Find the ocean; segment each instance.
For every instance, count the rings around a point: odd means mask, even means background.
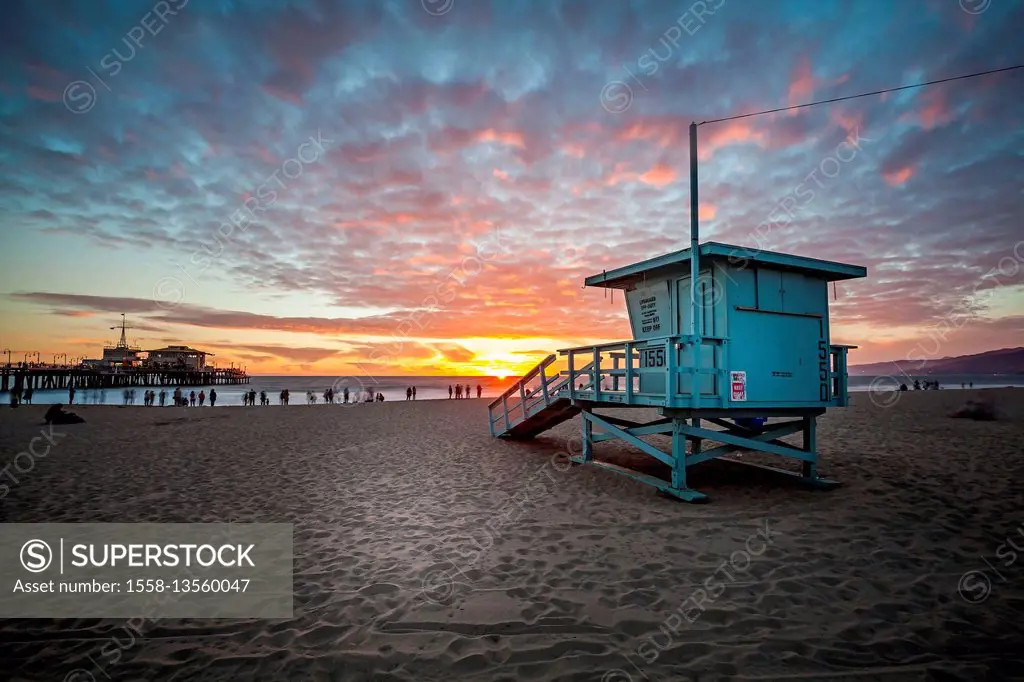
[[[252,389],[258,393],[265,390],[273,405],[278,405],[280,392],[286,388],[290,390],[290,405],[303,405],[307,404],[306,393],[310,389],[317,394],[317,404],[323,403],[323,391],[333,386],[336,394],[335,402],[340,402],[343,388],[347,385],[353,401],[358,390],[383,393],[386,401],[406,400],[406,387],[416,386],[418,400],[448,399],[448,386],[458,384],[472,386],[472,396],[476,397],[476,385],[481,385],[483,398],[495,398],[516,381],[515,376],[502,380],[492,377],[451,377],[429,376],[405,377],[381,377],[287,376],[251,376],[249,385],[192,387],[182,388],[186,392],[204,390],[208,395],[211,388],[215,388],[218,395],[217,406],[242,406],[242,395]],[[941,389],[955,389],[968,388],[973,382],[973,388],[1024,387],[1024,374],[1008,375],[952,375],[931,377],[940,382]],[[75,398],[75,404],[123,405],[123,389],[78,389]],[[849,376],[850,392],[877,390],[895,390],[899,385],[895,377],[888,376]],[[33,395],[33,404],[68,403],[68,391],[38,390]],[[147,387],[136,387],[135,405],[142,406],[144,393]],[[172,402],[173,386],[148,388],[155,391],[166,390],[168,405]],[[899,378],[913,390],[913,379],[923,377]],[[1,400],[6,403],[9,399],[7,394],[2,394]]]

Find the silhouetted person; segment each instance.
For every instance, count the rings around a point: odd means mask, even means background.
[[[482,387],[479,383],[476,388],[477,397],[478,399],[482,397]]]
[[[61,404],[54,404],[49,408],[44,417],[46,424],[56,424],[60,425],[67,424],[84,423],[85,420],[81,417],[74,413],[63,411]]]
[[[407,387],[406,394],[406,400],[408,401],[412,399],[412,389],[411,387]]]
[[[466,399],[470,399],[471,395],[471,387],[468,383],[465,387],[465,389],[464,394]]]
[[[76,391],[74,385],[70,385],[72,386],[69,386],[69,405],[73,403]]]
[[[462,395],[462,385],[458,383],[455,387],[455,398],[457,399],[461,399]]]
[[[450,384],[448,388],[449,395],[449,399],[452,399],[453,393],[453,388]]]
[[[415,386],[413,386],[412,389],[412,396],[413,400],[415,400],[417,391]]]
[[[343,400],[346,405],[349,401],[350,395],[348,387],[346,386],[343,390]]]
[[[26,404],[32,404],[33,390],[30,386],[29,388],[25,389],[24,393],[22,397],[22,401]]]
[[[165,406],[166,402],[166,391],[162,389],[159,393],[159,403],[161,407]],[[211,405],[213,399],[211,394]]]
[[[919,380],[915,380],[914,383],[914,390],[921,390],[921,385]]]
[[[210,396],[209,394],[211,408],[215,406],[216,399],[217,397],[216,391],[215,389],[211,389]]]
[[[195,407],[196,405],[196,394],[194,390],[190,392],[189,398],[189,402],[191,407]]]

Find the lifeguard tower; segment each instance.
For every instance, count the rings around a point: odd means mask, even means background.
[[[828,283],[867,276],[864,267],[712,242],[697,245],[695,233],[690,248],[587,277],[584,285],[623,291],[633,335],[632,340],[560,350],[549,356],[488,406],[492,436],[526,440],[577,414],[582,414],[583,452],[573,460],[624,474],[687,501],[703,500],[705,496],[687,486],[688,468],[737,450],[751,450],[800,460],[800,473],[779,470],[817,488],[838,485],[817,475],[816,418],[829,408],[848,405],[847,350],[853,346],[834,345],[830,342]],[[671,481],[594,459],[594,444],[617,437],[671,467]],[[594,413],[595,408],[658,408],[661,418],[645,424]],[[639,437],[654,434],[671,435],[671,451],[663,451]],[[803,437],[800,448],[779,439],[800,432]],[[701,449],[705,440],[721,444],[711,449]],[[554,366],[561,357],[566,368]]]

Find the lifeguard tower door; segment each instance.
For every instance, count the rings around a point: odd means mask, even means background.
[[[727,268],[721,273],[728,276],[731,306],[728,306],[730,347],[729,352],[730,369],[746,371],[747,391],[746,401],[750,403],[793,404],[825,403],[831,399],[827,282],[796,272],[789,272],[763,267]]]

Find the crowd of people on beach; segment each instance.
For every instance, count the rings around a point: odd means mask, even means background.
[[[316,391],[310,390],[306,392],[307,404],[314,405],[321,396],[324,404],[350,404],[380,402],[386,401],[383,393],[363,390],[350,393],[349,388],[345,386],[338,401],[333,387],[326,389],[319,397]],[[217,391],[212,388],[207,396],[206,390],[184,392],[179,386],[170,395],[171,405],[185,407],[205,406],[208,397],[211,408],[216,405]],[[265,390],[250,389],[242,394],[243,406],[255,406],[258,397],[260,406],[270,406],[272,401]],[[168,390],[144,390],[143,401],[144,406],[168,406]],[[85,389],[82,403],[106,404],[106,389]],[[469,384],[463,385],[448,386],[449,399],[471,399],[473,389]],[[32,404],[33,389],[11,390],[11,405]],[[122,392],[123,406],[136,405],[137,390],[133,388],[125,388]],[[290,390],[284,389],[279,392],[279,405],[290,405]],[[406,390],[406,400],[417,400],[417,386],[409,386]],[[77,388],[72,386],[68,390],[68,405],[75,404]],[[476,384],[476,398],[482,398],[482,386]]]
[[[471,387],[468,383],[464,387],[460,384],[456,384],[453,392],[453,388],[450,384],[448,388],[449,399],[455,398],[456,399],[471,399]],[[482,386],[477,383],[476,390],[476,396],[478,399],[482,397]]]
[[[346,386],[341,393],[340,400],[336,400],[336,394],[333,388],[329,388],[319,395],[313,390],[306,390],[307,405],[314,405],[322,398],[324,404],[354,404],[362,402],[368,403],[373,402],[382,402],[386,399],[383,394],[379,392],[359,391],[354,398]],[[261,390],[257,395],[256,389],[252,389],[242,394],[243,406],[255,406],[258,397],[260,406],[268,406],[272,404],[270,398],[265,390]],[[282,389],[279,394],[279,405],[290,405],[290,389]],[[411,389],[414,394],[415,389]]]
[[[171,397],[174,406],[187,407],[204,406],[208,397],[209,397],[210,407],[215,406],[217,395],[215,388],[211,390],[208,396],[203,389],[197,393],[193,390],[187,394],[179,387],[172,392]],[[145,390],[143,396],[143,406],[155,406],[159,401],[159,406],[163,407],[167,405],[168,392],[162,389],[158,392],[154,390]],[[134,405],[136,401],[136,389],[126,389],[122,391],[123,405]],[[69,390],[69,405],[73,402],[73,393]]]

